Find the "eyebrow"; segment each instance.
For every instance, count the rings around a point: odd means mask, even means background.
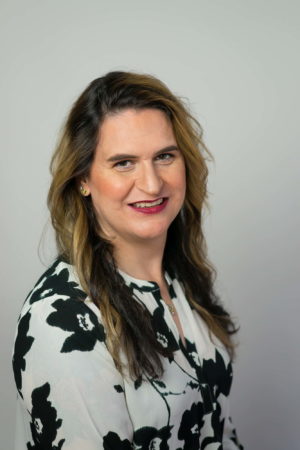
[[[130,159],[137,159],[138,157],[137,155],[123,154],[116,154],[107,159],[108,162],[121,161],[119,160]],[[179,151],[178,147],[174,145],[170,145],[161,149],[156,152],[155,152],[154,156],[156,156],[159,154],[163,152],[174,151]]]

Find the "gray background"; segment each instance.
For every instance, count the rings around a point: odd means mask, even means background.
[[[232,396],[232,414],[240,436],[247,449],[264,450],[299,450],[300,359],[299,344],[299,185],[296,181],[296,173],[299,169],[299,71],[300,6],[298,1],[240,1],[236,0],[178,1],[66,1],[2,0],[0,4],[1,86],[1,192],[1,386],[0,421],[1,449],[12,449],[14,429],[15,393],[10,358],[17,317],[25,296],[54,254],[54,246],[45,203],[49,180],[48,165],[60,126],[72,102],[91,80],[110,70],[121,69],[149,72],[164,80],[174,92],[190,99],[192,109],[204,127],[206,143],[216,158],[210,168],[211,214],[207,215],[206,226],[210,256],[218,270],[218,290],[224,302],[241,325]],[[37,249],[42,233],[44,238],[39,257]]]

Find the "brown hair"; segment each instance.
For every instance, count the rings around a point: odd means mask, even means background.
[[[101,130],[101,126],[106,115],[130,108],[138,109],[155,108],[164,112],[171,122],[176,140],[185,160],[187,185],[185,202],[181,211],[169,227],[163,261],[164,268],[174,274],[183,284],[187,299],[207,323],[209,330],[221,340],[232,357],[234,347],[230,337],[236,330],[230,317],[218,300],[213,289],[215,271],[208,261],[202,227],[203,209],[207,199],[207,179],[208,171],[206,161],[210,154],[202,141],[202,129],[182,100],[177,97],[159,80],[153,76],[128,72],[111,72],[93,81],[83,92],[73,106],[65,124],[62,135],[51,162],[52,182],[48,197],[48,202],[60,256],[76,268],[82,287],[101,311],[107,334],[107,344],[118,369],[122,372],[120,349],[124,351],[128,360],[128,371],[133,378],[146,373],[151,376],[162,374],[162,365],[160,355],[171,356],[172,351],[162,347],[157,340],[152,329],[150,314],[140,303],[132,300],[132,294],[116,268],[111,243],[101,236],[101,225],[97,222],[91,198],[81,196],[78,187],[79,180],[88,176]]]

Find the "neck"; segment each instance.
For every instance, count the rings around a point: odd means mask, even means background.
[[[143,242],[137,242],[133,243],[127,242],[117,243],[114,247],[114,256],[119,269],[137,279],[154,281],[160,284],[163,279],[163,272],[162,263],[166,239],[166,237],[164,237],[159,240]]]

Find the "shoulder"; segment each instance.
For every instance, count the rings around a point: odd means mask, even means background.
[[[42,300],[47,297],[56,296],[61,296],[83,300],[88,296],[84,293],[78,281],[74,267],[64,261],[59,257],[41,276],[25,300],[25,304],[30,305]]]
[[[21,310],[18,322],[18,333],[22,324],[26,323],[29,327],[29,321],[48,324],[59,321],[67,329],[66,321],[70,321],[72,314],[86,314],[88,311],[93,317],[96,313],[87,307],[87,295],[82,289],[77,278],[75,270],[73,266],[58,258],[54,262],[40,277],[26,298]],[[99,317],[93,318],[96,322]]]
[[[88,299],[87,294],[82,290],[77,277],[75,269],[73,266],[58,258],[41,276],[27,297],[23,305],[19,319],[19,328],[21,322],[29,323],[29,321],[40,324],[44,323],[51,326],[58,327],[66,331],[74,331],[75,323],[83,329],[91,330],[100,325],[101,318],[99,309]]]
[[[13,353],[13,366],[17,387],[20,393],[22,384],[22,373],[29,368],[29,360],[35,365],[39,360],[51,359],[61,364],[63,354],[69,362],[71,356],[81,354],[94,353],[93,350],[104,344],[103,351],[105,346],[105,331],[99,315],[95,312],[98,308],[89,307],[87,303],[87,296],[80,287],[73,267],[61,260],[56,260],[49,269],[44,272],[24,302],[18,322]]]
[[[96,316],[95,311],[99,308],[88,308],[88,297],[81,287],[74,267],[66,262],[62,259],[58,258],[54,262],[40,277],[26,298],[20,313],[19,322],[26,316],[37,316],[47,322],[50,320],[49,314],[58,313],[63,315],[67,314],[66,319],[74,312],[81,312],[83,313],[87,311]]]

